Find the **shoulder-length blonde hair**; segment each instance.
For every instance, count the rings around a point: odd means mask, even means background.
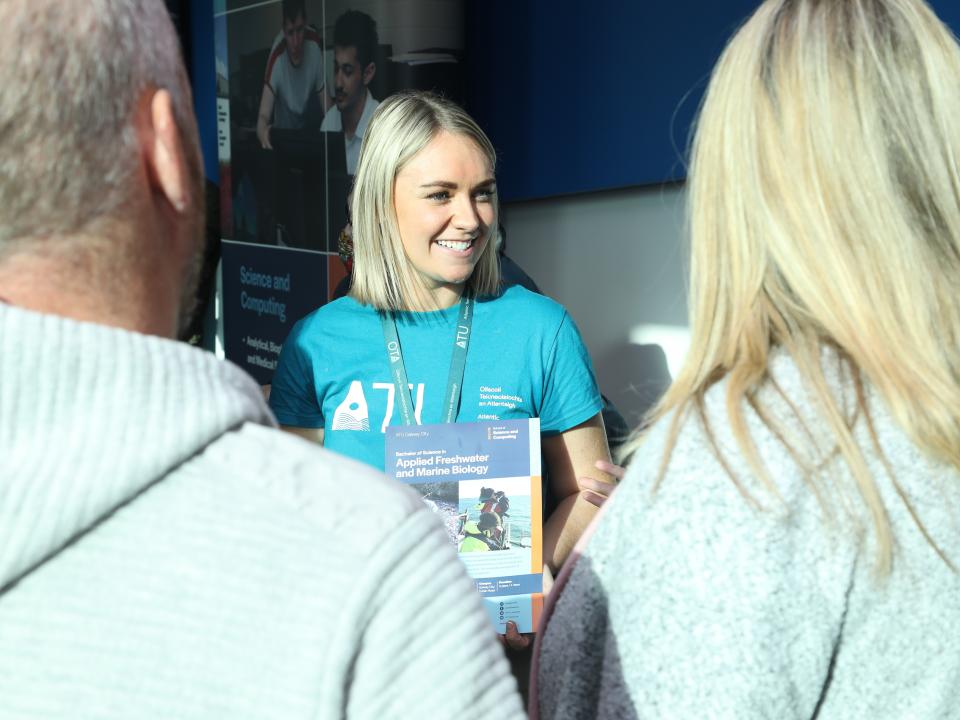
[[[496,153],[487,136],[465,111],[453,102],[431,93],[411,91],[392,95],[379,106],[371,119],[363,140],[353,192],[352,213],[354,240],[354,258],[353,279],[349,294],[358,301],[381,310],[406,310],[415,307],[428,307],[431,302],[422,281],[406,257],[400,236],[394,202],[395,179],[405,165],[442,131],[464,136],[472,140],[487,158],[493,172],[496,164]],[[494,239],[498,225],[499,209],[495,192],[492,199],[494,216],[489,228],[486,245],[465,288],[477,296],[494,295],[499,290],[500,274]]]
[[[775,495],[776,490],[747,431],[744,410],[768,379],[768,360],[774,347],[784,348],[797,364],[869,511],[877,538],[877,568],[882,576],[890,571],[893,544],[887,511],[852,430],[852,422],[828,386],[820,359],[824,346],[835,347],[853,375],[858,392],[858,415],[865,418],[876,450],[882,456],[860,383],[861,377],[877,389],[900,426],[927,455],[960,469],[960,92],[960,52],[953,36],[921,0],[767,0],[732,39],[714,70],[700,114],[692,149],[688,220],[692,247],[690,301],[692,343],[686,363],[652,415],[656,418],[674,411],[672,437],[659,474],[665,471],[681,419],[692,409],[702,414],[705,391],[721,378],[727,381],[726,407],[733,434],[754,472]],[[890,470],[891,480],[925,535],[923,526]]]

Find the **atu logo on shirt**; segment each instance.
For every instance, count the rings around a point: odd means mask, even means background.
[[[334,412],[331,430],[370,431],[370,425],[368,404],[362,383],[358,380],[353,380],[346,396]],[[384,433],[393,415],[395,399],[395,386],[391,383],[376,382],[371,385],[372,391],[383,391],[387,392],[386,401],[386,407],[379,432]],[[421,417],[423,404],[425,385],[420,383],[415,386],[409,385],[411,391],[415,396],[415,404],[414,413],[417,424],[422,424]]]

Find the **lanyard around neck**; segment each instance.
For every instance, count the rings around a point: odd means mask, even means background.
[[[472,325],[474,300],[465,292],[461,297],[453,345],[453,352],[446,390],[444,394],[442,422],[447,423],[456,422],[462,390],[462,383]],[[395,318],[391,312],[381,313],[381,320],[392,378],[403,425],[417,425],[411,391],[403,359]]]

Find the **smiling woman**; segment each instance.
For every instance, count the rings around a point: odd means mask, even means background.
[[[539,417],[543,436],[542,447],[549,479],[547,492],[557,503],[544,528],[544,562],[558,569],[596,510],[579,496],[578,476],[608,479],[594,468],[596,460],[609,460],[601,413],[601,401],[587,352],[574,324],[561,305],[516,286],[502,290],[493,234],[498,225],[494,150],[481,128],[456,104],[430,94],[415,92],[391,96],[375,112],[364,138],[353,195],[354,273],[349,295],[322,307],[298,323],[285,342],[269,400],[282,426],[319,441],[331,449],[383,469],[385,428],[402,423],[405,414],[416,423],[461,422]],[[445,401],[458,318],[464,308],[474,316],[458,404]],[[393,326],[411,392],[400,392],[392,379],[384,328]]]

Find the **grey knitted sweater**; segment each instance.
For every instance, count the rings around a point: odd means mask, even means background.
[[[414,494],[376,472],[277,430],[256,384],[239,369],[180,343],[0,306],[0,718],[360,718],[523,717],[515,683],[474,589],[437,519]]]
[[[666,443],[668,421],[654,426],[563,589],[543,637],[538,676],[540,718],[960,718],[960,580],[921,535],[874,451],[862,417],[855,432],[883,495],[896,540],[893,573],[882,583],[873,575],[874,541],[868,520],[843,463],[830,455],[830,441],[792,362],[781,355],[772,365],[772,373],[790,402],[770,388],[759,395],[761,404],[789,440],[817,464],[824,504],[819,503],[797,461],[755,413],[747,411],[748,427],[783,501],[761,488],[735,443],[725,415],[726,382],[709,390],[705,412],[723,458],[763,509],[749,505],[720,464],[695,413],[685,419],[663,483],[655,494],[651,489]],[[955,564],[960,562],[960,476],[923,456],[890,417],[877,395],[866,390],[881,448],[929,533]],[[831,383],[849,406],[853,390],[833,371]]]

